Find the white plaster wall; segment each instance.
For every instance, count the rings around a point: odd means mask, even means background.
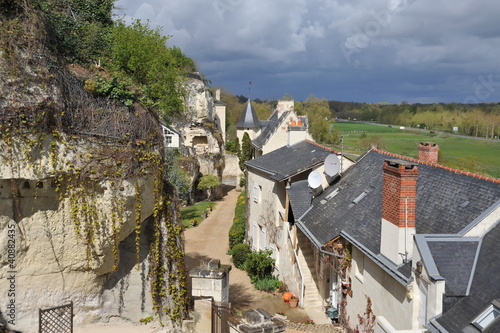
[[[260,133],[260,127],[258,128],[248,128],[250,129],[244,128],[237,128],[237,136],[241,146],[244,133],[245,132],[247,132],[248,133],[251,140],[255,139]]]
[[[266,229],[267,239],[264,241],[266,248],[270,248],[270,237],[278,232],[277,229],[279,224],[278,219],[280,210],[284,212],[284,206],[278,196],[278,187],[275,182],[269,179],[268,176],[257,171],[254,172],[248,171],[247,188],[247,196],[249,204],[249,211],[248,220],[250,228],[250,232],[248,234],[249,239],[253,237],[254,222],[257,222],[258,225]],[[257,231],[257,249],[261,249],[262,240],[261,239],[261,234]],[[254,199],[254,185],[258,188],[260,193],[258,196],[257,203]]]
[[[406,296],[408,290],[367,257],[363,255],[357,248],[353,247],[352,252],[353,261],[351,270],[348,274],[352,281],[352,297],[346,295],[347,303],[346,310],[350,318],[350,323],[351,327],[355,327],[358,323],[358,314],[362,315],[366,311],[367,297],[370,297],[372,302],[372,309],[375,315],[384,315],[387,320],[398,330],[407,329],[411,329],[413,320],[413,301]],[[355,274],[358,264],[364,267],[362,274]],[[364,257],[364,265],[356,261]]]
[[[274,133],[264,145],[262,149],[263,154],[266,154],[282,147],[288,145],[289,140],[289,136],[288,125],[291,121],[299,121],[295,113],[289,113],[287,116]],[[305,136],[306,139],[312,140],[312,138],[308,132]]]
[[[241,169],[239,167],[239,159],[237,155],[235,154],[224,154],[225,166],[224,170],[223,171],[223,179],[228,178],[237,177],[241,175],[242,173]]]
[[[381,246],[380,253],[386,257],[394,263],[398,265],[403,263],[403,257],[400,253],[408,252],[408,259],[412,258],[413,246],[413,236],[416,232],[415,228],[407,228],[399,227],[384,219],[382,219],[381,234]]]
[[[287,229],[288,225],[287,221],[281,222],[280,211],[285,217],[286,194],[285,183],[276,183],[270,180],[267,175],[250,169],[247,174],[247,193],[248,203],[247,240],[249,245],[252,246],[254,234],[254,222],[259,226],[265,227],[267,236],[266,245],[270,247],[270,238],[274,238],[275,244],[279,253],[276,263],[277,267],[275,273],[279,279],[285,281],[290,291],[296,294],[300,291],[300,275],[294,262],[293,247],[290,243]],[[253,198],[253,185],[256,184],[262,186],[261,198],[267,198],[269,203],[266,203],[261,200],[256,203]],[[257,226],[256,238],[257,249],[260,249],[261,239],[261,234]],[[295,239],[296,227],[293,227],[291,233],[293,239]]]
[[[486,216],[475,226],[464,235],[466,237],[475,237],[473,236],[481,237],[498,221],[500,220],[500,205],[498,205],[490,214]]]
[[[222,133],[223,134],[224,142],[226,139],[226,106],[224,105],[217,105],[215,106],[216,114],[218,119],[218,123],[219,129]]]

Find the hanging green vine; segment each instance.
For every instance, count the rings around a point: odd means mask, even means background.
[[[41,130],[40,122],[63,117],[63,112],[41,112],[34,116],[22,111],[15,111],[16,117],[7,119],[0,117],[0,138],[5,146],[4,157],[10,163],[13,175],[18,163],[14,163],[15,157],[30,167],[35,175],[46,178],[35,183],[34,198],[36,200],[45,182],[51,184],[58,200],[67,204],[67,211],[77,236],[83,242],[86,261],[85,268],[90,270],[95,266],[97,239],[103,230],[109,230],[111,241],[114,271],[118,270],[120,234],[125,218],[124,180],[134,179],[134,213],[136,256],[137,263],[141,261],[140,250],[144,194],[145,188],[142,181],[152,176],[154,204],[153,209],[152,237],[149,251],[151,290],[154,310],[162,321],[166,317],[175,325],[179,325],[188,312],[187,277],[184,262],[182,238],[182,228],[179,222],[177,197],[175,191],[165,180],[164,160],[149,142],[157,142],[153,135],[137,144],[128,132],[127,140],[114,144],[89,146],[86,153],[78,152],[80,136],[71,135],[57,128]],[[20,219],[22,210],[19,201],[19,190],[16,182],[11,191]],[[103,212],[101,204],[104,189],[111,196],[109,213]]]
[[[136,181],[134,186],[135,188],[135,234],[136,256],[136,263],[139,264],[140,260],[141,231],[142,219],[141,220],[142,206],[142,198],[140,185],[138,181]],[[139,267],[137,264],[137,270]]]

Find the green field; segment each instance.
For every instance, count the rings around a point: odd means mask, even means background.
[[[408,130],[400,130],[399,127],[380,126],[362,123],[336,122],[332,129],[343,135],[344,152],[347,154],[360,155],[370,147],[370,143],[377,142],[382,150],[416,158],[418,157],[418,142],[433,142],[439,144],[439,163],[445,165],[494,177],[500,179],[500,141],[488,141],[461,137],[445,134],[435,134],[428,132],[424,132]],[[340,150],[341,146],[336,144],[335,149]]]

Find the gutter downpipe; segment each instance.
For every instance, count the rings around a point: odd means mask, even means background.
[[[301,288],[299,302],[299,306],[303,308],[304,294],[304,275],[300,266],[300,264],[298,260],[298,256],[294,249],[293,248],[293,240],[290,231],[289,227],[287,225],[287,232],[292,245],[292,252],[294,253],[295,261],[296,261],[300,276],[301,284]]]

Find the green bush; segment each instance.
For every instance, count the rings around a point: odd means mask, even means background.
[[[273,277],[266,277],[262,279],[259,279],[254,277],[253,279],[252,277],[252,282],[256,289],[264,291],[274,291],[281,287],[282,287],[283,283],[277,279]]]
[[[233,224],[230,229],[229,232],[229,246],[232,252],[233,247],[244,242],[245,234],[245,225],[239,224]]]
[[[225,146],[226,151],[238,154],[240,151],[240,147],[238,138],[234,139],[236,140],[227,140]]]
[[[272,272],[273,274],[275,260],[271,256],[272,250],[260,250],[258,251],[253,251],[247,255],[247,259],[245,263],[245,268],[247,272],[251,278],[263,279],[267,277],[272,277]]]
[[[231,227],[229,231],[229,247],[232,251],[232,249],[236,244],[243,243],[245,238],[245,232],[246,220],[245,216],[246,210],[246,195],[244,191],[238,197],[236,206],[235,211],[235,216],[233,221],[233,225]]]
[[[241,177],[240,179],[239,186],[241,187],[245,187],[246,185],[246,179],[245,177]]]
[[[232,251],[232,260],[234,264],[237,268],[243,268],[246,260],[249,253],[251,253],[250,247],[247,244],[243,243],[239,243],[234,246],[231,251]]]

